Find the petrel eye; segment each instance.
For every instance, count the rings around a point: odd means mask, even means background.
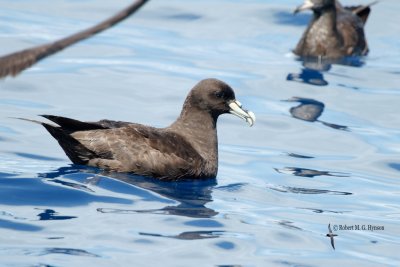
[[[216,97],[221,98],[225,97],[224,96],[224,93],[222,92],[217,92],[215,93]]]

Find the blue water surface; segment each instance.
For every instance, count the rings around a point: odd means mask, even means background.
[[[0,81],[0,266],[398,266],[400,241],[400,52],[399,1],[386,0],[374,5],[365,29],[370,49],[369,57],[326,66],[318,71],[297,60],[291,53],[310,19],[308,12],[293,16],[292,11],[302,0],[224,0],[212,1],[176,0],[168,1],[152,0],[138,13],[112,29],[44,60],[19,76]],[[234,116],[222,116],[218,123],[219,147],[219,172],[216,180],[167,183],[132,175],[107,173],[97,169],[72,165],[55,140],[39,125],[13,119],[17,117],[36,119],[38,114],[53,114],[91,121],[105,118],[142,123],[160,127],[167,126],[177,118],[188,91],[200,80],[209,77],[222,79],[235,88],[237,99],[257,115],[256,124],[251,128]],[[27,1],[2,0],[0,4],[0,55],[52,41],[92,25],[128,5],[130,0],[104,1],[45,0]],[[327,236],[329,223],[336,235],[334,251]],[[341,1],[349,6],[371,1]],[[369,225],[381,228],[374,231],[368,229]]]

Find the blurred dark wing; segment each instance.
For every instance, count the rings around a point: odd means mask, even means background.
[[[13,53],[2,57],[0,57],[0,78],[3,78],[7,76],[15,76],[24,70],[28,68],[40,60],[80,41],[90,37],[115,25],[132,14],[149,0],[138,0],[126,8],[110,18],[90,28],[67,37],[52,43],[38,46],[18,52]]]
[[[34,48],[28,49],[18,52],[13,53],[2,57],[0,57],[0,78],[2,78],[10,75],[15,76],[19,74],[22,71],[28,68],[41,59],[55,52],[50,51],[53,44],[48,44],[46,45],[42,45]]]

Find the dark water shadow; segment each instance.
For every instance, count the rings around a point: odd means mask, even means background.
[[[287,100],[281,100],[287,102],[296,102],[300,104],[290,108],[289,111],[292,117],[301,120],[311,122],[319,122],[326,126],[327,126],[333,129],[339,130],[350,131],[348,126],[341,125],[325,122],[318,119],[323,113],[325,107],[324,103],[313,99],[297,97],[293,97]]]
[[[0,136],[0,142],[7,142],[11,140],[12,139],[10,139]]]
[[[18,231],[27,232],[35,232],[40,231],[44,228],[38,226],[26,223],[23,223],[12,221],[1,219],[0,220],[0,229],[5,229]]]
[[[96,195],[96,194],[82,190],[78,190],[72,186],[60,186],[60,184],[52,182],[52,179],[41,178],[39,173],[39,178],[28,178],[3,175],[0,178],[0,184],[3,184],[0,188],[0,204],[14,206],[22,206],[28,204],[34,206],[57,206],[66,207],[87,205],[93,202],[128,204],[132,204],[133,200],[116,197]],[[63,175],[61,171],[60,177]]]
[[[389,163],[388,166],[393,169],[399,171],[400,171],[400,163]]]
[[[176,13],[178,14],[173,14],[165,16],[165,18],[174,20],[187,21],[193,21],[201,19],[202,17],[201,15],[193,13]]]
[[[162,237],[166,238],[170,238],[182,240],[194,240],[205,239],[218,238],[226,231],[189,231],[187,232],[183,232],[177,235],[165,235],[152,233],[148,233],[140,232],[139,234],[143,236]]]
[[[78,185],[82,187],[84,183],[101,187],[110,191],[138,196],[143,201],[157,202],[164,205],[168,204],[162,208],[142,210],[122,209],[98,208],[98,212],[107,213],[127,214],[136,213],[145,213],[183,216],[197,218],[211,218],[219,213],[205,206],[205,205],[212,201],[212,193],[213,189],[217,184],[216,179],[200,180],[187,180],[178,182],[162,181],[156,179],[123,173],[106,172],[95,168],[76,166],[71,167],[64,167],[45,175],[41,175],[41,177],[51,178],[53,182],[57,182],[62,181],[62,177],[79,181]],[[64,185],[77,188],[77,184],[68,181],[68,185],[64,180]],[[114,180],[125,182],[122,184]]]
[[[0,178],[9,178],[18,176],[18,174],[12,173],[10,173],[0,172]]]
[[[72,256],[94,257],[100,257],[99,255],[92,253],[82,249],[66,248],[62,248],[52,247],[54,248],[34,249],[22,249],[24,255],[42,256],[54,254],[62,254]]]
[[[324,213],[328,213],[341,214],[351,212],[349,211],[339,211],[325,210],[321,209],[307,208],[296,208],[298,209],[309,210],[315,213],[321,214]]]
[[[215,187],[215,189],[223,191],[232,192],[236,192],[240,190],[241,190],[241,188],[249,184],[247,183],[232,183],[234,184],[230,184],[222,186]]]
[[[356,90],[360,90],[360,87],[352,85],[348,85],[340,83],[338,83],[337,86],[342,87],[347,89]],[[342,75],[335,75],[338,76],[344,76]]]
[[[190,22],[199,20],[204,18],[204,13],[200,12],[193,12],[193,8],[192,10],[186,10],[182,8],[178,8],[172,7],[170,5],[157,9],[158,10],[147,11],[145,15],[148,19],[157,20],[168,20],[181,22],[185,23],[186,22]]]
[[[298,230],[303,231],[303,229],[297,226],[293,225],[294,223],[295,222],[284,220],[280,221],[277,223],[285,228],[292,230]]]
[[[348,192],[336,191],[328,190],[316,189],[306,188],[290,187],[284,186],[280,186],[278,187],[269,187],[269,189],[280,192],[285,193],[304,194],[322,194],[341,195],[351,195],[354,193]]]
[[[26,153],[22,152],[10,152],[13,154],[19,157],[21,157],[31,159],[46,161],[64,161],[64,159],[51,157],[35,154]]]
[[[303,155],[295,153],[289,152],[285,154],[287,154],[287,156],[296,158],[307,159],[311,159],[316,157],[311,156]]]
[[[284,167],[286,168],[277,169],[279,168],[274,168],[278,173],[291,174],[295,176],[311,178],[313,178],[316,176],[324,176],[345,177],[350,177],[350,175],[345,173],[337,172],[322,171],[310,169],[295,167]]]

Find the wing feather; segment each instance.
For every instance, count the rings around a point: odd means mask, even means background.
[[[96,155],[89,163],[88,165],[125,172],[132,172],[137,174],[167,179],[177,179],[186,176],[201,175],[193,172],[198,172],[202,170],[203,159],[184,138],[174,133],[167,132],[167,131],[150,127],[144,127],[140,125],[131,125],[126,127],[101,130],[79,131],[71,134],[72,137],[77,140]]]

